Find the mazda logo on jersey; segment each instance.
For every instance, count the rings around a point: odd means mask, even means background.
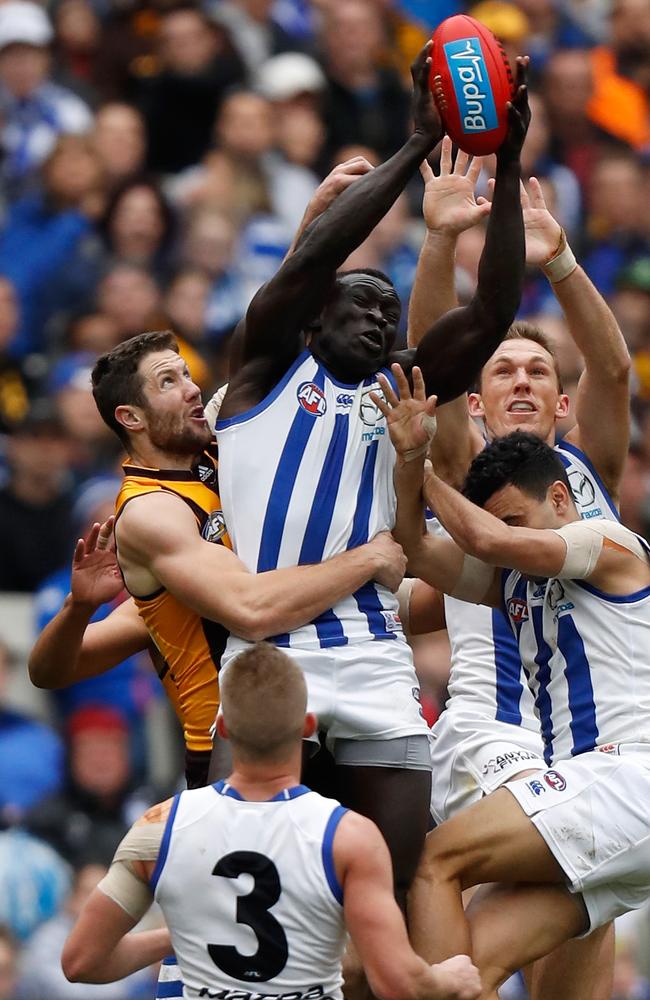
[[[528,620],[529,616],[527,602],[519,598],[513,598],[515,597],[509,599],[507,607],[509,616],[516,624],[520,624]]]
[[[364,391],[361,397],[360,410],[361,421],[368,427],[374,427],[377,422],[383,419],[383,415],[377,406],[370,397],[370,393],[373,392],[378,396],[383,398],[383,393],[380,386],[377,384]]]
[[[208,517],[202,529],[201,534],[202,538],[207,541],[216,543],[222,538],[226,531],[225,519],[222,510],[214,510]]]
[[[595,499],[595,489],[593,483],[585,474],[575,468],[568,473],[568,478],[576,505],[581,508],[587,507],[594,503]]]
[[[325,396],[321,388],[313,382],[304,382],[297,388],[297,398],[302,408],[307,412],[314,416],[321,416],[325,414],[327,408],[327,404]]]

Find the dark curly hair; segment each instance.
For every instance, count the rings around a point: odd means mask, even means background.
[[[472,462],[463,487],[463,495],[482,508],[491,496],[506,485],[513,485],[536,500],[543,500],[550,485],[557,480],[564,482],[571,495],[571,488],[562,460],[556,451],[536,435],[520,431],[516,431],[506,436],[494,439]]]

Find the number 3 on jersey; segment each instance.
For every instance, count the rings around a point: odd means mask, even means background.
[[[254,882],[251,892],[237,898],[236,909],[236,922],[250,927],[258,939],[258,950],[251,956],[242,955],[235,947],[229,945],[207,944],[207,950],[214,964],[229,976],[244,981],[269,981],[281,973],[288,961],[288,946],[285,933],[279,922],[269,911],[280,897],[281,887],[277,868],[270,859],[260,853],[248,851],[236,851],[226,855],[215,865],[212,875],[236,879],[242,874],[253,876]]]

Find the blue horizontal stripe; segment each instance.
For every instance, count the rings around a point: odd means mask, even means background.
[[[166,982],[159,982],[157,985],[156,996],[156,1000],[179,1000],[183,1000],[183,981],[179,979]]]

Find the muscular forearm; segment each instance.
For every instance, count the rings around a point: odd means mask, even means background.
[[[252,640],[259,640],[275,634],[289,632],[309,622],[357,590],[372,578],[379,568],[377,558],[371,546],[364,545],[334,557],[319,565],[308,565],[277,570],[243,577],[240,600],[231,599],[234,611],[231,623],[223,622],[235,633]]]
[[[69,593],[61,610],[45,627],[38,638],[31,652],[28,664],[30,679],[36,687],[50,689],[63,688],[80,679],[78,672],[79,658],[85,631],[96,608],[88,605],[77,604]]]
[[[563,310],[571,335],[582,354],[588,369],[597,369],[600,380],[614,383],[622,381],[626,383],[630,368],[630,358],[628,349],[618,324],[610,308],[581,267],[577,266],[571,274],[561,281],[550,285]]]
[[[87,961],[76,966],[72,965],[64,969],[68,979],[74,982],[97,983],[108,983],[120,980],[163,959],[171,950],[171,940],[167,927],[154,930],[127,934],[119,942],[113,950],[98,957],[96,962]]]
[[[499,162],[485,245],[481,256],[477,289],[471,303],[463,309],[455,310],[440,321],[425,335],[417,350],[415,363],[422,368],[428,393],[437,395],[439,405],[454,399],[471,387],[480,371],[503,338],[515,317],[520,302],[525,266],[524,228],[520,200],[520,167],[518,159],[509,158]]]
[[[437,142],[420,133],[414,133],[401,149],[387,161],[354,183],[320,216],[316,219],[302,239],[300,245],[300,256],[304,255],[305,263],[312,260],[319,266],[326,265],[333,270],[340,267],[353,250],[362,243],[393,204],[421,163]]]
[[[415,280],[409,302],[408,321],[408,347],[417,347],[423,336],[439,318],[458,305],[455,287],[455,275],[454,266],[456,237],[451,233],[427,230],[418,261]]]
[[[419,549],[424,532],[424,515],[422,489],[424,455],[407,462],[398,454],[395,467],[394,480],[397,498],[396,523],[392,534],[402,547],[409,561],[409,569],[412,573],[411,559]]]

